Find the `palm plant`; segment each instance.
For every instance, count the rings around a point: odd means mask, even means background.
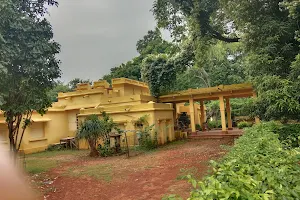
[[[116,125],[110,117],[104,112],[101,114],[102,118],[100,120],[97,115],[92,115],[88,116],[80,126],[77,132],[77,138],[80,139],[86,139],[90,147],[90,156],[94,157],[99,156],[99,153],[96,147],[99,139],[103,139],[102,140],[104,144],[109,146],[110,140],[109,135],[112,130],[112,129],[116,127]]]
[[[97,142],[100,137],[101,131],[101,123],[97,115],[89,115],[80,126],[77,132],[77,133],[76,137],[79,139],[86,139],[90,147],[90,156],[93,157],[99,156],[99,153],[96,147]]]

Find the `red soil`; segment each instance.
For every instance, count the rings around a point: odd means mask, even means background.
[[[172,194],[178,194],[184,198],[188,198],[191,187],[187,180],[178,180],[181,169],[196,169],[198,178],[202,177],[206,174],[209,167],[208,161],[212,159],[217,159],[223,155],[225,151],[221,149],[220,145],[225,144],[232,144],[232,139],[223,139],[219,140],[216,139],[212,140],[189,141],[183,144],[169,145],[161,148],[157,151],[136,156],[128,159],[124,156],[106,158],[88,159],[81,159],[66,163],[59,167],[52,170],[47,174],[53,182],[51,185],[52,191],[43,191],[45,194],[44,199],[51,200],[106,200],[110,199],[115,200],[137,200],[160,199],[165,195]],[[86,176],[73,177],[65,174],[75,166],[93,166],[95,165],[108,165],[111,171],[112,176],[110,181],[101,180]]]

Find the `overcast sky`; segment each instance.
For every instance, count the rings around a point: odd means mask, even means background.
[[[154,19],[150,10],[154,0],[63,0],[59,0],[59,8],[53,7],[50,10],[50,15],[49,19],[53,27],[55,40],[61,44],[61,52],[59,58],[61,59],[62,81],[68,81],[76,77],[86,79],[97,80],[109,72],[109,69],[129,60],[137,55],[135,46],[138,39],[142,38],[146,34],[148,30],[153,29],[155,25]]]

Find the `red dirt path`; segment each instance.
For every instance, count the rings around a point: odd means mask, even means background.
[[[187,198],[191,189],[190,184],[185,180],[177,180],[181,169],[189,169],[193,167],[198,170],[197,175],[199,178],[204,176],[207,172],[208,168],[208,161],[212,159],[217,159],[223,155],[225,151],[221,149],[220,145],[233,143],[231,139],[225,139],[219,140],[216,139],[212,140],[190,141],[183,144],[169,145],[161,148],[157,151],[136,156],[128,159],[124,156],[106,158],[90,159],[81,159],[66,163],[61,166],[50,171],[48,174],[53,181],[52,187],[56,190],[49,192],[43,199],[52,200],[106,200],[110,199],[115,200],[136,200],[161,199],[164,195],[171,194],[178,194],[184,198]],[[70,167],[79,166],[93,166],[95,165],[107,165],[111,167],[112,177],[110,181],[101,180],[86,176],[75,177],[66,175],[66,172],[70,171]]]

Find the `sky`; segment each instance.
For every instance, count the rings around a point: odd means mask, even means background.
[[[61,80],[66,82],[76,78],[95,80],[101,79],[103,75],[109,73],[110,68],[120,65],[122,63],[130,60],[138,54],[135,46],[137,41],[143,37],[147,32],[155,27],[155,20],[150,10],[154,0],[63,0],[59,0],[59,7],[52,7],[49,9],[50,15],[48,18],[53,27],[54,39],[61,44],[61,51],[58,57],[62,62],[60,66],[62,72],[62,76]]]

